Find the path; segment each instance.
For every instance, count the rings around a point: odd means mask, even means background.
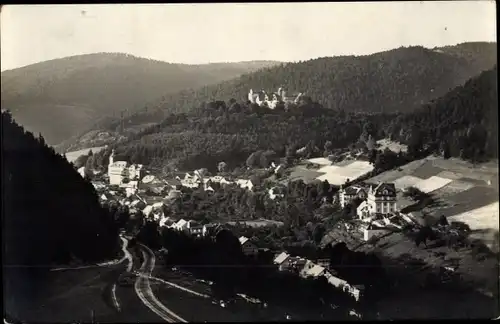
[[[146,306],[156,314],[166,321],[171,323],[176,322],[182,322],[186,323],[188,322],[169,309],[157,299],[152,291],[149,279],[154,268],[155,264],[155,257],[153,252],[149,248],[139,243],[137,244],[141,249],[144,260],[139,270],[140,274],[137,278],[135,284],[135,290],[137,295]]]

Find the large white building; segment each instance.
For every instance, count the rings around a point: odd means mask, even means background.
[[[370,187],[367,195],[367,199],[360,204],[357,208],[357,214],[360,219],[366,219],[377,214],[382,215],[388,215],[397,212],[397,197],[396,188],[394,183],[381,183],[376,186]]]
[[[270,94],[267,94],[265,90],[255,92],[251,88],[248,95],[248,99],[251,103],[255,103],[262,107],[265,103],[271,109],[275,109],[279,102],[291,102],[298,103],[302,94],[302,93],[295,96],[290,97],[286,95],[286,91],[282,88],[279,88],[278,91]]]
[[[114,161],[114,149],[109,158],[108,170],[109,182],[112,185],[119,185],[123,183],[125,179],[130,180],[128,181],[135,180],[140,180],[142,173],[142,165],[137,165],[133,164],[128,166],[128,162],[124,161]]]

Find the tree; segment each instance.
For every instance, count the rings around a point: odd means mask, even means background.
[[[331,152],[333,145],[331,141],[329,140],[325,142],[324,146],[324,150],[327,152]]]
[[[221,173],[226,171],[227,169],[227,165],[226,163],[222,161],[223,162],[219,162],[218,165],[218,172],[220,172]]]
[[[257,151],[253,153],[247,158],[246,163],[247,167],[251,168],[255,167],[258,167],[261,161],[260,160],[262,153],[262,151]]]
[[[366,143],[366,147],[369,151],[373,151],[376,147],[376,143],[372,135],[368,135],[368,138]]]

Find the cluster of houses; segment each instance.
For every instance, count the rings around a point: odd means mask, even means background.
[[[214,192],[219,186],[236,186],[251,191],[258,185],[251,180],[243,179],[232,180],[220,175],[210,176],[206,168],[184,173],[174,173],[167,177],[161,178],[152,174],[140,165],[130,165],[125,161],[114,161],[114,150],[109,159],[108,172],[104,174],[99,174],[92,182],[99,196],[101,203],[108,202],[115,202],[121,205],[128,206],[131,215],[140,212],[148,219],[156,221],[162,226],[172,226],[186,230],[192,234],[205,233],[206,230],[190,221],[180,220],[174,224],[174,221],[165,217],[164,207],[170,205],[178,198],[182,196],[182,188],[198,189],[202,188],[207,192]],[[269,188],[269,198],[274,199],[284,196],[284,189],[280,187]],[[276,165],[272,163],[270,167],[276,174],[284,169],[282,165]],[[80,173],[84,176],[84,170]]]
[[[380,183],[377,185],[370,185],[366,187],[358,186],[350,186],[346,188],[341,188],[339,192],[339,202],[342,208],[356,199],[362,202],[356,207],[356,214],[359,218],[361,220],[369,222],[370,218],[378,214],[381,215],[389,215],[397,212],[397,193],[394,183]]]
[[[322,276],[326,278],[329,283],[338,288],[342,288],[344,292],[351,294],[358,302],[362,295],[364,288],[362,285],[352,285],[342,279],[337,277],[335,272],[329,269],[329,260],[325,259],[318,260],[317,263],[301,257],[292,256],[284,251],[275,257],[274,264],[277,265],[280,271],[288,271],[293,272],[304,278],[317,278]]]
[[[421,218],[415,212],[406,214],[400,212],[398,208],[398,202],[397,191],[394,183],[380,183],[376,185],[366,185],[368,186],[355,185],[339,189],[339,202],[342,208],[349,204],[356,208],[356,215],[361,224],[358,228],[363,234],[364,241],[367,241],[375,236],[380,236],[395,230],[400,230],[406,225],[421,225]]]

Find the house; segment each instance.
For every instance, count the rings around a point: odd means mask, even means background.
[[[275,187],[277,186],[270,188],[268,192],[269,196],[269,198],[273,200],[277,198],[282,198],[284,197],[285,189],[282,187]]]
[[[369,206],[367,201],[366,200],[362,202],[361,203],[356,209],[356,214],[359,218],[360,219],[365,220],[369,219],[370,215],[370,206]]]
[[[381,183],[376,186],[371,186],[367,196],[367,201],[368,209],[370,214],[380,214],[385,215],[393,213],[397,211],[397,201],[396,188],[394,183]]]
[[[106,188],[106,186],[103,182],[97,181],[93,181],[92,184],[96,190],[102,190]]]
[[[307,277],[307,274],[315,265],[316,264],[311,261],[306,259],[299,258],[301,259],[297,260],[296,266],[296,270],[298,270],[301,277]]]
[[[251,191],[253,190],[254,185],[251,180],[242,179],[238,179],[237,181],[236,179],[236,184],[240,187],[244,189],[247,189]]]
[[[317,264],[316,263],[313,267],[306,271],[305,275],[308,277],[318,277],[324,274],[326,270],[325,268]]]
[[[130,197],[136,194],[137,192],[137,188],[130,187],[126,187],[128,188],[125,188],[126,192],[126,196],[129,197]]]
[[[142,174],[142,165],[137,165],[133,164],[129,166],[126,161],[114,161],[114,157],[115,151],[113,150],[109,158],[108,171],[109,183],[112,185],[118,185],[122,184],[125,179],[131,180],[140,179]]]
[[[233,183],[232,182],[227,180],[227,179],[221,176],[213,176],[209,178],[204,178],[204,182],[208,182],[209,181],[216,183],[220,183],[221,185],[225,185]]]
[[[151,214],[153,210],[153,206],[151,205],[146,206],[143,210],[143,214],[147,217]]]
[[[194,225],[196,226],[191,226],[189,227],[189,231],[190,235],[198,237],[204,236],[204,226],[198,225]]]
[[[199,179],[195,176],[196,177],[190,177],[180,180],[182,186],[190,188],[198,188],[200,184],[200,183]]]
[[[203,225],[203,231],[202,235],[205,236],[210,236],[215,235],[219,232],[218,231],[222,229],[222,227],[220,224],[216,223],[209,223],[211,224],[207,224]]]
[[[289,254],[285,252],[282,252],[276,256],[273,262],[278,265],[282,264],[285,260],[289,258],[290,256]]]
[[[367,198],[367,193],[365,189],[361,187],[357,186],[350,186],[346,188],[341,188],[339,192],[339,201],[340,205],[342,208],[349,204],[352,200],[356,198],[361,198],[359,199],[363,200]]]
[[[258,253],[258,249],[257,246],[250,241],[249,238],[242,236],[239,239],[240,243],[242,247],[243,253],[247,255],[254,255]]]
[[[77,170],[79,174],[83,177],[85,177],[85,166],[80,167],[78,170]]]
[[[176,230],[180,231],[184,231],[184,230],[188,229],[189,224],[188,221],[184,220],[185,219],[180,219],[178,222],[174,223],[171,227]]]
[[[159,226],[162,227],[170,227],[176,222],[173,220],[169,217],[164,217],[164,216],[160,219],[159,224]]]

